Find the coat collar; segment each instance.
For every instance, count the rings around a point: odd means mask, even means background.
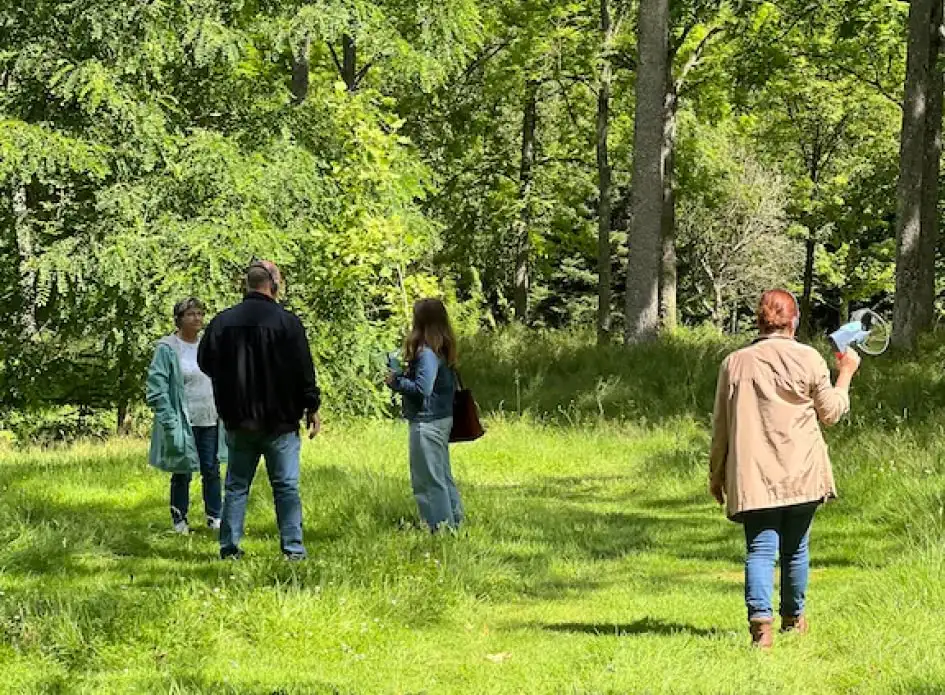
[[[784,335],[775,334],[765,335],[756,337],[752,342],[752,346],[768,340],[781,340],[793,342],[796,342],[796,337],[792,337]]]

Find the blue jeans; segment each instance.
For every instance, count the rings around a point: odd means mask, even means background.
[[[819,502],[794,506],[746,512],[742,516],[746,536],[747,554],[745,569],[745,598],[749,620],[773,617],[772,597],[774,586],[774,569],[776,557],[780,553],[781,578],[780,616],[795,617],[802,615],[804,610],[809,571],[809,539],[812,522]]]
[[[218,459],[218,430],[216,426],[210,427],[192,427],[200,465],[204,505],[206,516],[216,519],[221,516],[221,490],[220,469]],[[191,474],[172,474],[170,486],[170,504],[172,521],[176,523],[187,520],[190,502],[189,498]]]
[[[463,520],[463,511],[459,494],[452,475],[449,457],[449,437],[452,426],[452,417],[427,422],[411,422],[409,426],[409,458],[412,487],[421,517],[434,532],[442,525],[456,529]]]
[[[306,553],[302,540],[302,508],[299,491],[301,441],[297,432],[280,435],[273,435],[243,431],[230,431],[226,433],[229,452],[220,540],[221,557],[240,555],[239,545],[244,533],[244,522],[249,491],[261,456],[265,458],[266,467],[273,495],[283,554],[293,557],[304,557]]]

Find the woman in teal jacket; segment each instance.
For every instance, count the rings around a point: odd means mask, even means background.
[[[197,350],[204,317],[204,307],[198,300],[191,298],[175,304],[174,316],[178,331],[159,340],[148,372],[146,399],[154,414],[149,461],[152,466],[171,474],[170,503],[173,528],[177,533],[188,534],[189,489],[193,472],[201,472],[207,526],[215,531],[220,528],[222,501],[219,462],[226,459],[225,437],[215,408],[211,381],[197,367]]]

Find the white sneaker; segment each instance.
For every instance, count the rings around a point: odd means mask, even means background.
[[[219,531],[221,528],[222,523],[220,518],[207,517],[207,526],[210,530]]]
[[[188,524],[186,520],[182,520],[173,524],[173,531],[178,534],[183,535],[188,535],[190,531]]]

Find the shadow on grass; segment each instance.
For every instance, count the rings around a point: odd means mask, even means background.
[[[665,621],[648,617],[628,624],[594,623],[565,623],[539,624],[534,626],[543,630],[562,633],[620,637],[629,636],[655,635],[660,636],[675,636],[683,634],[699,637],[717,637],[723,634],[721,630],[714,628],[705,629],[686,624]]]
[[[892,689],[891,692],[897,695],[942,695],[945,691],[945,677],[937,679],[916,679],[905,684]]]
[[[568,476],[519,485],[460,485],[471,517],[473,536],[452,549],[451,571],[469,594],[506,599],[561,600],[606,589],[634,566],[623,561],[636,555],[647,555],[650,569],[633,580],[654,593],[677,591],[680,585],[697,585],[701,591],[732,592],[732,581],[720,579],[719,570],[740,570],[744,560],[742,528],[725,520],[719,508],[695,484],[685,443],[669,471],[658,477],[655,471],[666,465],[666,454],[656,455],[642,467],[654,477],[636,475]],[[129,505],[113,494],[109,500],[77,501],[78,494],[62,499],[43,490],[49,471],[25,465],[0,466],[0,488],[10,503],[0,517],[24,529],[26,543],[0,533],[0,572],[35,588],[49,578],[51,585],[83,587],[105,573],[111,583],[153,588],[189,581],[214,584],[229,581],[232,566],[217,559],[217,539],[205,530],[188,539],[172,535],[167,529],[167,501],[159,488]],[[273,563],[256,562],[240,574],[240,582],[256,586],[288,581],[311,587],[326,577],[365,586],[392,581],[417,569],[404,567],[438,547],[425,533],[403,533],[399,522],[416,514],[407,479],[378,473],[365,475],[327,466],[306,469],[301,486],[306,507],[306,542],[317,561],[292,569],[278,562],[278,536],[265,476],[255,484],[248,516],[248,540],[272,555]],[[860,509],[839,505],[818,517],[813,540],[813,568],[842,568],[890,562],[903,550],[894,523],[858,522]],[[115,486],[132,470],[126,461],[116,461]],[[687,563],[674,573],[651,569],[672,560]],[[671,485],[658,484],[669,477],[675,480]],[[191,495],[198,506],[196,485]],[[262,520],[260,507],[269,507]]]
[[[242,682],[237,685],[231,683],[196,675],[180,676],[173,678],[171,691],[210,693],[222,695],[353,695],[356,691],[348,690],[330,683],[311,679],[297,674],[288,685],[275,687],[254,682]],[[168,685],[166,680],[162,681],[156,679],[150,684],[154,692],[164,691]]]
[[[101,490],[95,490],[97,499],[80,500],[80,494],[59,495],[49,491],[46,479],[56,466],[38,470],[27,465],[0,465],[0,491],[18,491],[0,516],[6,528],[0,531],[0,572],[9,577],[19,577],[40,588],[44,577],[55,579],[48,586],[84,585],[86,580],[106,577],[129,586],[159,588],[175,582],[194,580],[213,583],[230,576],[232,563],[220,560],[217,533],[197,524],[188,537],[171,532],[167,498],[163,493],[164,485],[131,503],[122,501],[119,494],[102,501]],[[268,546],[263,561],[271,560],[277,581],[294,575],[294,568],[283,567],[269,485],[262,474],[254,484],[247,513],[247,541],[257,545],[262,542]],[[353,486],[348,475],[334,468],[321,468],[305,475],[314,490]],[[334,529],[307,522],[306,539],[310,546],[328,544],[342,537],[346,530],[343,513]],[[191,491],[191,517],[203,519],[200,482],[196,479]],[[97,487],[95,480],[69,480],[66,466],[57,484],[67,491],[70,485]],[[127,461],[115,460],[113,484],[119,486],[129,470]]]

